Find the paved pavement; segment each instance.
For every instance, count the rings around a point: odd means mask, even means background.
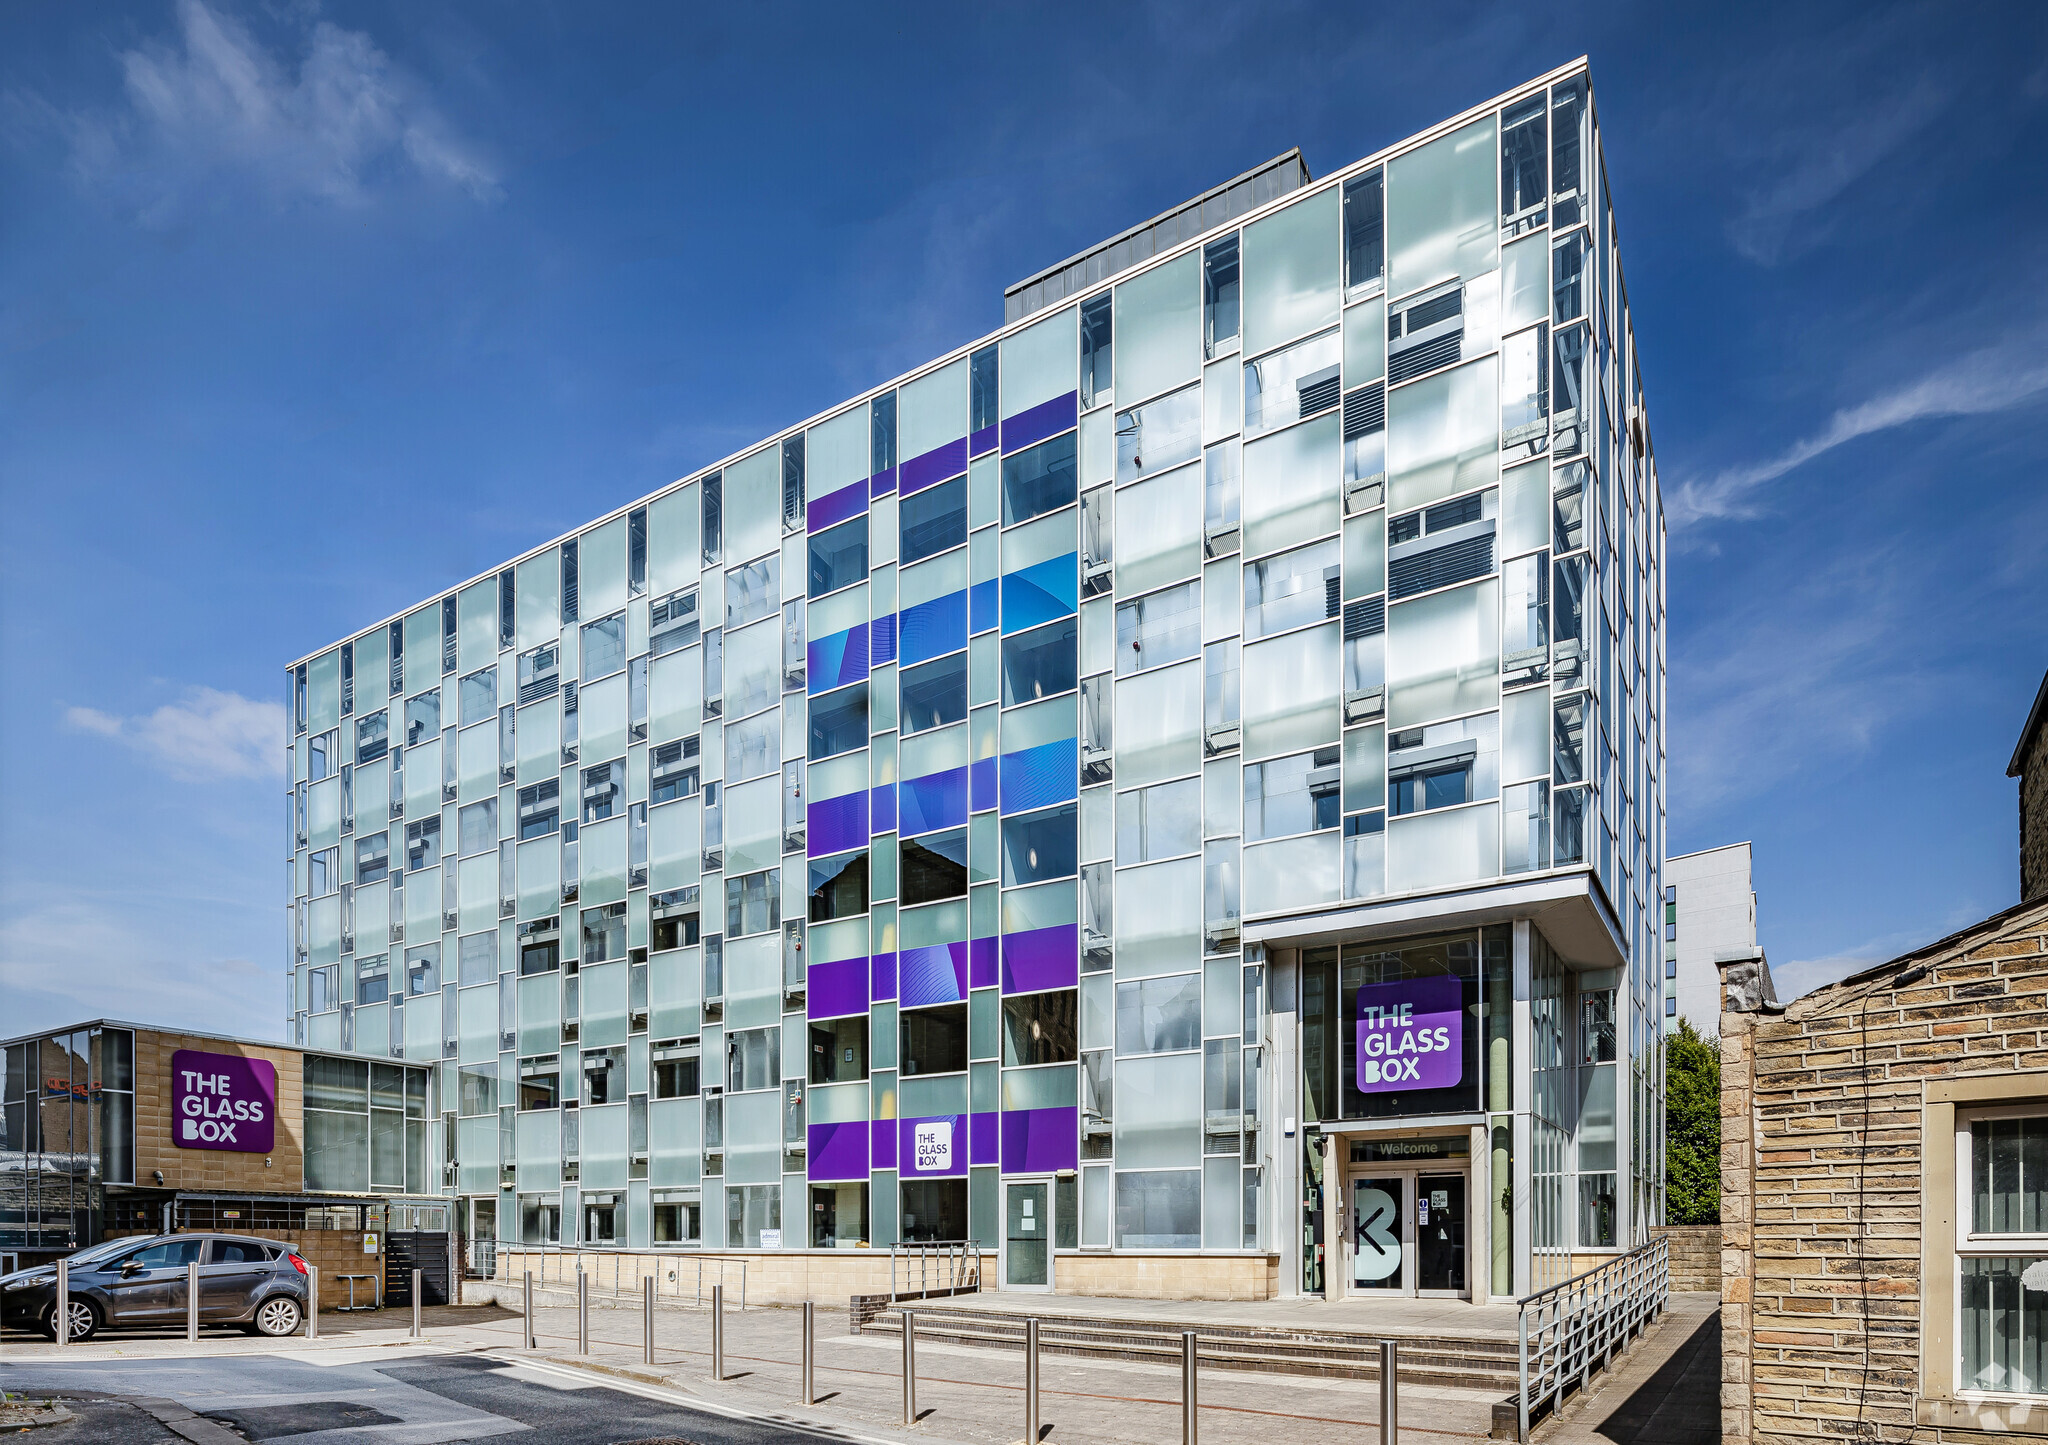
[[[1664,1316],[1644,1340],[1622,1357],[1612,1375],[1597,1376],[1593,1390],[1583,1399],[1570,1401],[1558,1419],[1533,1433],[1543,1445],[1717,1445],[1721,1435],[1719,1390],[1721,1371],[1719,1300],[1717,1294],[1674,1294]]]

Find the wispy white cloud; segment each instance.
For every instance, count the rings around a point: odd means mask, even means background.
[[[2036,327],[2024,335],[1966,354],[1858,404],[1835,411],[1825,427],[1765,460],[1723,470],[1709,477],[1685,480],[1669,494],[1668,511],[1673,531],[1714,519],[1746,519],[1760,514],[1759,491],[1817,457],[1860,438],[1926,420],[1996,413],[2025,405],[2048,390],[2048,327]]]
[[[1987,910],[1973,899],[1962,901],[1923,927],[1894,931],[1866,938],[1848,947],[1827,955],[1772,962],[1771,972],[1779,1000],[1786,1002],[1916,949],[1982,918]]]
[[[119,55],[125,105],[114,109],[65,111],[34,103],[16,108],[40,114],[67,137],[74,169],[89,181],[135,193],[147,216],[161,216],[190,187],[217,173],[251,177],[280,199],[364,204],[378,183],[406,170],[484,201],[501,194],[493,167],[435,108],[420,81],[393,62],[365,32],[348,30],[322,19],[300,28],[280,47],[269,46],[236,17],[201,0],[178,0],[176,37],[149,41]]]
[[[148,713],[124,717],[81,705],[66,708],[63,720],[73,730],[115,740],[151,759],[178,781],[200,782],[233,778],[267,778],[282,774],[286,718],[283,706],[205,687],[189,688],[178,702],[165,704]]]

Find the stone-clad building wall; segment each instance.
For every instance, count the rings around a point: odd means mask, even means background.
[[[2020,779],[2019,798],[2020,824],[2020,873],[2022,898],[2032,900],[2048,894],[2048,726],[2034,726],[2024,739],[2017,762]],[[2044,691],[2048,691],[2048,679],[2044,679]]]
[[[1783,1006],[1766,1002],[1751,963],[1723,970],[1723,1439],[1746,1445],[1834,1438],[1928,1442],[2048,1437],[2048,1396],[2028,1406],[1957,1397],[1955,1138],[1958,1109],[2007,1104],[2048,1106],[2048,899],[2008,910],[1939,943]]]

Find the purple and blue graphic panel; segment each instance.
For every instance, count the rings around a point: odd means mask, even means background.
[[[897,1132],[895,1120],[874,1120],[871,1125],[872,1168],[877,1171],[897,1168]]]
[[[871,789],[871,830],[877,834],[894,831],[897,823],[896,788],[894,784],[884,784]]]
[[[807,856],[820,857],[868,846],[870,834],[868,809],[869,791],[863,789],[841,796],[810,802],[806,809],[806,830]]]
[[[813,696],[865,679],[869,673],[869,623],[860,623],[848,629],[810,641],[807,645],[808,693]]]
[[[969,944],[962,941],[904,949],[899,954],[899,1005],[908,1008],[965,1001],[967,991]]]
[[[1002,755],[999,773],[1001,811],[1005,814],[1028,811],[1078,798],[1078,738],[1067,738]]]
[[[1005,1111],[1002,1115],[1001,1163],[1004,1173],[1035,1173],[1072,1170],[1078,1167],[1078,1108],[1067,1106],[1026,1110]]]
[[[970,631],[977,634],[995,627],[998,621],[999,583],[994,580],[972,584],[969,590]]]
[[[1001,426],[1003,450],[1007,453],[1030,447],[1077,425],[1077,393],[1068,392],[1003,420]]]
[[[1078,982],[1078,924],[1061,924],[1002,935],[1001,944],[1001,983],[1004,994],[1025,993],[1051,989],[1076,987]]]
[[[898,468],[899,486],[902,494],[907,495],[963,474],[967,469],[967,438],[961,437],[901,463]]]
[[[897,643],[897,614],[890,613],[874,619],[870,626],[870,640],[871,666],[878,667],[895,660]]]
[[[869,479],[869,492],[872,500],[893,493],[896,489],[896,468],[891,467],[879,472]]]
[[[1002,627],[1006,635],[1074,614],[1078,598],[1078,553],[1070,552],[1003,575],[1001,581]]]
[[[969,451],[972,456],[979,456],[996,448],[998,439],[998,426],[993,425],[971,432],[969,440]]]
[[[964,1114],[901,1119],[896,1122],[900,1180],[907,1182],[918,1178],[964,1177],[968,1166],[968,1116]]]
[[[967,591],[962,589],[905,608],[900,612],[899,661],[906,666],[957,651],[967,645],[968,627]]]
[[[1000,1115],[992,1111],[985,1111],[971,1114],[971,1163],[979,1165],[1000,1163]]]
[[[899,786],[900,801],[899,832],[906,837],[965,824],[968,811],[968,769],[956,768],[903,781]]]
[[[866,510],[868,495],[868,483],[857,481],[808,503],[806,519],[807,531],[816,532],[858,515]]]
[[[808,965],[807,972],[806,1014],[813,1019],[849,1016],[866,1012],[870,1001],[870,974],[868,957],[862,956],[846,959]]]
[[[970,941],[970,987],[976,989],[997,986],[1000,977],[999,966],[1000,944],[997,938],[977,938]]]
[[[811,1181],[866,1181],[869,1171],[869,1149],[870,1125],[868,1121],[850,1121],[830,1124],[810,1124],[808,1128],[807,1175]]]
[[[998,773],[997,760],[993,758],[982,758],[970,764],[972,803],[972,811],[983,811],[998,805]]]
[[[895,1000],[897,995],[897,954],[892,952],[873,955],[870,960],[871,1001],[878,1003],[885,1003]]]

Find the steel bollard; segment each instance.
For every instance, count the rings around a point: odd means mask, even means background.
[[[62,1348],[69,1343],[69,1310],[70,1300],[68,1259],[60,1259],[56,1266],[56,1295],[53,1317],[55,1344]]]
[[[903,1421],[906,1426],[915,1425],[917,1418],[915,1364],[915,1332],[914,1313],[907,1309],[902,1311],[903,1346],[902,1363]]]
[[[534,1322],[533,1289],[533,1272],[528,1268],[524,1273],[523,1292],[523,1308],[525,1347],[529,1350],[537,1350],[537,1333]]]
[[[807,1407],[815,1402],[815,1303],[807,1299],[803,1304],[802,1318],[801,1403]]]
[[[319,1287],[319,1266],[309,1264],[307,1268],[308,1284],[308,1306],[306,1314],[306,1338],[311,1339],[318,1339]]]
[[[416,1268],[411,1271],[411,1296],[412,1306],[411,1337],[420,1338],[422,1331],[421,1321],[422,1299],[422,1271]]]
[[[1035,1317],[1027,1319],[1025,1335],[1025,1397],[1026,1445],[1036,1445],[1040,1434],[1039,1411],[1039,1322]]]
[[[724,1286],[715,1283],[712,1288],[712,1332],[711,1336],[712,1374],[714,1380],[722,1381],[724,1377],[723,1358],[724,1333],[723,1320],[723,1308]]]
[[[577,1277],[578,1350],[579,1354],[589,1354],[588,1280],[588,1276],[579,1270]]]
[[[186,1266],[187,1311],[186,1334],[188,1342],[197,1342],[199,1335],[199,1266],[195,1259]]]
[[[1380,1344],[1380,1404],[1382,1445],[1394,1445],[1398,1437],[1398,1343],[1393,1340],[1382,1340]]]
[[[1192,1331],[1183,1331],[1182,1336],[1182,1435],[1183,1445],[1196,1445],[1198,1434],[1197,1334]]]
[[[652,1275],[643,1277],[643,1305],[644,1325],[643,1358],[644,1363],[651,1365],[655,1362],[655,1305],[656,1281]]]

